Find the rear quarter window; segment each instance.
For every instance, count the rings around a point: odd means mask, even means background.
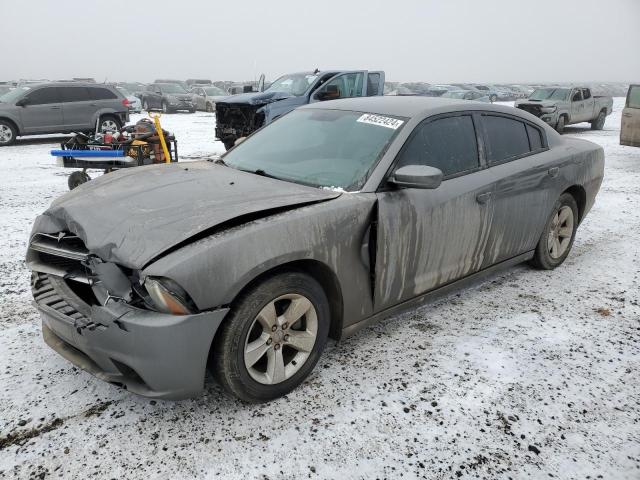
[[[542,135],[541,131],[537,128],[527,124],[526,127],[529,138],[530,148],[533,152],[539,150],[543,148],[543,144]]]
[[[90,100],[107,100],[116,99],[119,97],[115,93],[110,90],[106,88],[98,87],[88,87]]]
[[[487,147],[487,160],[489,164],[494,164],[503,162],[513,158],[530,153],[529,139],[525,123],[514,119],[500,116],[490,115],[483,115],[483,123],[485,132]]]
[[[60,96],[62,102],[73,102],[84,101],[89,100],[88,92],[86,87],[80,87],[66,86],[64,87],[58,87],[59,92]]]

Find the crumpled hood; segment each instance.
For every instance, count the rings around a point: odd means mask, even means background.
[[[544,100],[540,101],[534,100],[524,99],[522,100],[518,100],[516,101],[514,106],[525,105],[537,105],[543,107],[552,107],[556,106],[557,101]]]
[[[32,233],[53,233],[69,231],[79,236],[89,251],[104,260],[114,262],[126,267],[140,269],[167,250],[201,233],[241,216],[328,200],[339,197],[340,193],[273,179],[237,170],[205,161],[143,167],[122,170],[102,176],[77,188],[54,201],[50,208],[36,219]]]
[[[252,93],[240,94],[228,97],[223,101],[218,103],[238,104],[255,105],[263,105],[288,98],[292,97],[292,95],[284,92],[260,92],[258,93]]]

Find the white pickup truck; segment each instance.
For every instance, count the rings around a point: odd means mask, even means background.
[[[594,96],[589,88],[583,87],[548,87],[537,89],[526,99],[515,101],[515,107],[531,113],[547,123],[561,133],[566,125],[589,122],[593,130],[601,130],[604,126],[606,118],[612,111],[613,99],[608,96]]]

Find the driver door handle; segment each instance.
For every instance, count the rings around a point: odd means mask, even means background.
[[[480,204],[486,204],[489,200],[491,198],[492,194],[491,192],[487,192],[479,194],[476,197],[476,201]]]

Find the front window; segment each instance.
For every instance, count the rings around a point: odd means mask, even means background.
[[[207,95],[210,96],[226,96],[227,94],[221,89],[217,87],[208,87],[203,90],[205,90]]]
[[[176,84],[165,84],[161,86],[161,91],[165,93],[175,94],[179,94],[186,93],[188,92],[180,85]]]
[[[294,74],[292,75],[286,75],[279,78],[273,82],[265,92],[281,92],[293,95],[294,96],[300,96],[304,94],[317,78],[318,76],[314,74]]]
[[[21,86],[23,87],[18,87],[0,96],[0,102],[5,103],[9,103],[19,99],[22,95],[31,90],[31,88],[26,86]]]
[[[361,188],[383,153],[404,124],[406,120],[393,117],[350,111],[310,109],[293,111],[250,137],[244,142],[227,153],[223,158],[226,164],[235,168],[317,187],[334,187],[352,191]]]
[[[543,100],[567,100],[570,90],[563,88],[545,88],[543,89],[537,89],[530,95],[529,99],[542,101]]]

